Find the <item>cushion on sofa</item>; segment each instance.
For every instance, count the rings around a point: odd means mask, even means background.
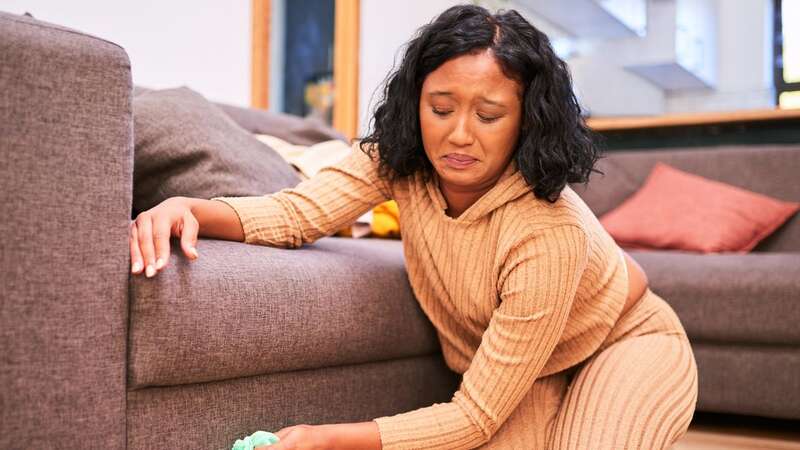
[[[435,330],[417,304],[409,285],[400,241],[327,237],[297,249],[290,250],[205,239],[199,241],[200,258],[190,263],[183,255],[173,252],[168,265],[154,278],[132,278],[129,341],[129,388],[157,385],[171,385],[220,380],[286,371],[352,364],[437,353],[440,349]]]
[[[588,186],[576,183],[572,186],[597,216],[601,216],[621,203],[641,186],[657,162],[663,162],[679,169],[755,192],[788,201],[800,202],[800,185],[797,181],[797,175],[800,171],[800,144],[784,145],[757,145],[679,148],[662,150],[637,150],[609,152],[597,163],[597,167],[604,171],[604,175],[593,173]],[[786,251],[800,251],[800,214],[796,214],[754,248],[753,252]]]
[[[647,274],[650,287],[673,307],[693,342],[716,342],[758,344],[799,345],[800,341],[800,284],[800,253],[701,254],[660,250],[656,251],[629,251],[630,255],[639,263]]]
[[[311,145],[330,140],[340,140],[348,144],[347,137],[337,130],[315,118],[305,118],[285,113],[242,107],[220,102],[211,102],[224,112],[241,127],[253,134],[267,134],[276,136],[292,144],[299,145]],[[155,89],[134,85],[133,90],[133,96],[137,96],[154,90]]]
[[[263,195],[296,185],[300,180],[291,167],[273,150],[240,127],[224,113],[198,93],[186,87],[172,89],[139,91],[133,99],[135,145],[133,215],[150,208],[170,197],[181,196],[208,198],[219,196],[240,196]]]
[[[600,222],[622,247],[660,249],[675,249],[705,253],[720,252],[748,252],[785,222],[800,209],[800,203],[784,201],[682,171],[662,162],[657,162],[641,189],[616,208],[600,217]]]
[[[243,128],[253,134],[265,134],[274,136],[296,145],[311,145],[330,140],[341,140],[349,144],[347,138],[341,133],[318,119],[301,117],[288,114],[250,108],[246,108],[222,103],[214,103],[224,112]]]

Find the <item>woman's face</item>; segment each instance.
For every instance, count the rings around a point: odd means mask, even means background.
[[[521,97],[522,89],[519,83],[505,76],[490,51],[486,50],[476,54],[467,54],[449,60],[428,75],[424,81],[421,91],[419,116],[423,143],[426,154],[443,182],[462,190],[478,190],[491,188],[510,162],[519,133],[521,120]]]

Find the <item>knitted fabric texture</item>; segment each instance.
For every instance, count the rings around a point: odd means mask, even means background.
[[[320,170],[313,178],[269,195],[253,197],[216,197],[236,210],[245,232],[245,243],[294,248],[334,233],[379,203],[393,198],[398,204],[403,248],[409,280],[420,306],[437,331],[446,365],[464,376],[451,401],[376,419],[383,449],[471,449],[490,440],[538,378],[564,370],[590,357],[612,330],[626,300],[628,284],[624,260],[619,248],[585,203],[568,185],[554,204],[535,198],[513,160],[493,187],[455,219],[445,215],[447,205],[439,187],[438,174],[425,182],[420,174],[391,182],[379,176],[377,161],[373,161],[354,144],[350,154],[339,162]]]

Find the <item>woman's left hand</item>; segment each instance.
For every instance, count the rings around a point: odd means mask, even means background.
[[[326,450],[331,448],[330,444],[330,440],[323,426],[302,424],[284,428],[274,433],[281,440],[277,443],[270,445],[256,447],[255,450]]]

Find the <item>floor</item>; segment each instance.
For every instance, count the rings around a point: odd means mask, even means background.
[[[742,450],[747,449],[770,450],[800,450],[800,421],[779,420],[760,417],[716,414],[696,412],[688,431],[670,450]]]

